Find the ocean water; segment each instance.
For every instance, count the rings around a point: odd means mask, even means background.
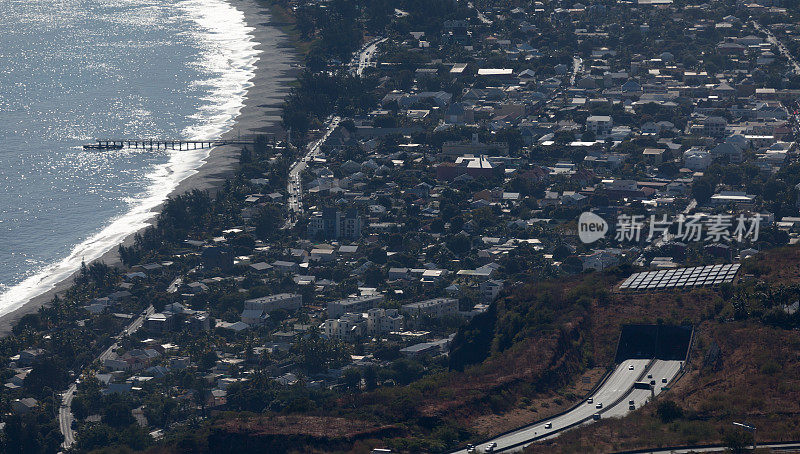
[[[76,270],[83,259],[91,262],[152,220],[153,210],[184,179],[194,173],[208,155],[209,150],[183,151],[84,151],[81,145],[97,138],[214,138],[230,129],[248,90],[259,53],[243,14],[224,0],[0,0],[0,173],[0,315],[13,311],[31,298],[45,292]]]

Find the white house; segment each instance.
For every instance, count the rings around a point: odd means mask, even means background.
[[[587,130],[592,131],[596,137],[602,137],[610,134],[613,127],[613,121],[611,116],[589,116],[586,121],[586,126]]]
[[[709,152],[697,147],[692,147],[684,152],[683,157],[685,167],[694,171],[700,171],[705,169],[712,163],[712,157]]]

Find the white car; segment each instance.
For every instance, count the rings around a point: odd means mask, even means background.
[[[603,408],[603,404],[601,403],[597,403],[596,406],[597,409],[601,409]]]
[[[550,429],[552,428],[552,424],[553,423],[549,422],[545,424],[544,428],[546,429]]]
[[[628,369],[630,370],[634,370],[634,365],[632,364],[630,364]]]

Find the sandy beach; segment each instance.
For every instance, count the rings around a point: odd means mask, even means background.
[[[235,124],[222,138],[231,138],[256,134],[273,134],[280,138],[285,136],[280,124],[280,106],[289,89],[289,84],[296,78],[298,57],[287,36],[272,19],[267,7],[254,0],[228,0],[229,3],[244,13],[247,25],[255,29],[250,33],[257,44],[256,48],[260,53],[254,69],[253,86],[248,89],[244,104],[235,120]],[[235,172],[240,149],[233,146],[224,146],[212,149],[209,156],[197,172],[181,182],[171,195],[176,195],[195,189],[212,191]],[[74,273],[49,291],[32,299],[16,310],[0,317],[0,336],[8,335],[16,321],[27,314],[35,312],[43,305],[51,301],[55,295],[67,289],[73,283]],[[116,246],[104,254],[99,260],[111,265],[120,264]],[[130,234],[122,244],[132,243],[134,234]]]

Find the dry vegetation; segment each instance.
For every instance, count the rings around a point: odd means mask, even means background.
[[[756,319],[734,321],[722,291],[696,290],[691,292],[673,293],[627,294],[621,292],[613,294],[608,305],[594,308],[593,315],[595,331],[595,353],[600,360],[607,360],[610,351],[604,346],[613,340],[619,323],[647,321],[647,316],[678,322],[685,320],[697,324],[696,337],[687,373],[665,394],[656,401],[624,418],[608,420],[568,432],[550,442],[533,445],[525,452],[608,452],[666,446],[718,443],[727,444],[731,437],[739,435],[732,421],[745,421],[757,426],[760,441],[800,440],[800,331],[767,326]],[[800,248],[790,247],[769,252],[747,262],[743,269],[752,284],[753,279],[775,286],[800,283]],[[665,421],[657,412],[658,405],[665,401],[676,402],[683,416]]]

